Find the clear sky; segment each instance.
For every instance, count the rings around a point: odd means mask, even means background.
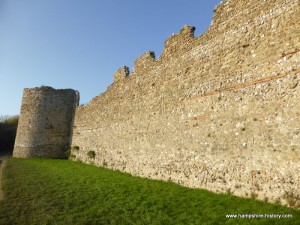
[[[86,104],[94,97],[105,91],[108,86],[113,82],[113,74],[119,68],[126,65],[132,70],[134,61],[146,51],[154,51],[158,59],[163,49],[164,41],[173,33],[178,33],[184,25],[191,25],[196,27],[196,36],[205,32],[212,20],[213,9],[221,0],[86,0],[0,0],[0,115],[12,115],[19,114],[20,110],[23,88],[38,87],[42,85],[58,88],[71,88],[80,91],[80,104]]]

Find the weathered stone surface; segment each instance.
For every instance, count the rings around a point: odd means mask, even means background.
[[[124,67],[117,70],[114,75],[114,82],[122,81],[123,80],[127,77],[129,76],[130,72],[129,73],[129,68],[126,66],[124,66]]]
[[[280,198],[282,204],[290,202],[295,206],[299,205],[300,177],[300,84],[300,13],[299,0],[281,0],[267,1],[245,0],[229,0],[216,7],[212,24],[204,35],[194,37],[194,27],[186,26],[178,33],[168,38],[161,56],[156,60],[154,52],[147,52],[137,59],[131,75],[127,66],[115,71],[114,82],[106,92],[96,97],[87,105],[76,108],[72,139],[71,158],[85,162],[131,173],[139,176],[173,181],[185,186],[205,188],[217,192],[229,192],[239,196],[254,196],[274,202]],[[74,106],[78,100],[75,91],[65,91],[46,88],[25,89],[14,155],[18,157],[59,157],[69,145]],[[87,153],[93,151],[96,157],[89,157]]]
[[[166,40],[163,52],[159,59],[155,60],[154,54],[148,52],[137,60],[132,74],[119,82],[114,82],[106,92],[93,99],[87,106],[79,107],[76,112],[74,133],[72,145],[76,147],[71,156],[82,161],[150,178],[170,180],[189,187],[200,187],[219,192],[230,192],[240,196],[249,196],[255,192],[261,200],[267,197],[271,201],[282,197],[285,191],[290,191],[299,196],[300,152],[300,104],[299,100],[300,56],[299,2],[295,0],[260,1],[252,0],[231,0],[217,6],[212,24],[205,34],[194,38],[194,27],[186,26],[177,34],[173,35]],[[95,159],[88,159],[87,151],[96,151]]]
[[[21,111],[13,154],[14,157],[26,158],[29,157],[58,158],[66,158],[66,151],[70,148],[72,125],[73,125],[75,110],[78,104],[79,93],[71,89],[66,89],[56,90],[50,87],[44,87],[46,86],[38,88],[24,89]]]

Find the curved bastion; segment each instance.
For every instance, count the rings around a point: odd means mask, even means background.
[[[79,95],[77,91],[70,89],[61,89],[57,90],[50,87],[43,86],[38,88],[24,88],[21,111],[13,154],[14,157],[26,158],[29,157],[58,158],[66,158],[66,152],[69,148],[71,140],[75,109],[78,105]]]

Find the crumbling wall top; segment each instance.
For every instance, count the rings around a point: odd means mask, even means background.
[[[124,67],[117,70],[114,75],[114,82],[120,81],[125,79],[125,78],[129,76],[130,72],[129,73],[129,68],[126,66],[124,66]]]
[[[179,34],[174,34],[167,39],[164,44],[164,48],[161,56],[160,59],[164,60],[174,56],[177,52],[178,53],[186,48],[189,48],[194,41],[195,40],[194,33],[194,32],[196,28],[193,26],[186,25],[180,30]]]
[[[141,74],[149,67],[155,62],[155,53],[152,51],[148,51],[142,55],[136,60],[134,65],[134,69],[133,73],[136,74]]]

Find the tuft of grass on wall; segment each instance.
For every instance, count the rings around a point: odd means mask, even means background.
[[[181,224],[286,224],[297,224],[300,220],[300,211],[251,199],[240,198],[224,194],[219,195],[203,190],[186,188],[170,182],[158,181],[134,177],[129,174],[119,172],[67,160],[33,159],[20,159],[10,158],[6,165],[3,176],[4,201],[0,202],[0,225],[19,225],[28,224],[35,225],[50,224],[63,225],[70,224],[74,225],[113,224],[120,225],[145,224],[149,225],[154,224],[172,225]],[[226,218],[226,214],[290,214],[293,218],[285,219],[232,219]]]
[[[88,158],[91,159],[95,159],[96,154],[95,151],[88,151],[87,154]]]

